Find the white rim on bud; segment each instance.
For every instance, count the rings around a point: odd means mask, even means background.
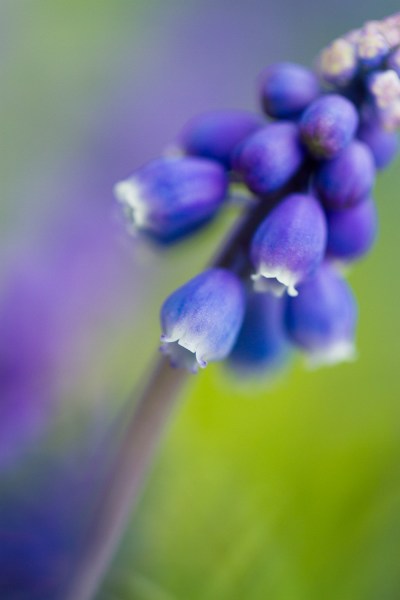
[[[169,337],[162,334],[160,341],[162,342],[161,351],[169,356],[172,365],[176,367],[183,367],[193,373],[197,373],[199,367],[204,368],[207,366],[207,362],[200,357],[200,350],[192,340],[189,340],[183,336],[178,339],[174,337]]]
[[[116,198],[128,211],[129,216],[133,221],[137,228],[145,228],[148,224],[148,215],[143,188],[134,177],[129,179],[118,182],[114,187],[114,194]]]
[[[298,275],[283,267],[268,268],[267,266],[262,265],[257,273],[252,275],[251,277],[254,282],[254,287],[255,291],[262,292],[269,291],[280,298],[286,291],[289,296],[295,297],[299,294],[295,287],[299,280],[299,276]]]

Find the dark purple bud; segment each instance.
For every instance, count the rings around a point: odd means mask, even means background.
[[[260,76],[260,90],[262,105],[266,114],[274,118],[283,119],[296,117],[319,95],[320,89],[319,83],[315,73],[308,69],[295,63],[284,62],[270,66],[263,71]]]
[[[364,199],[370,194],[375,178],[375,168],[373,156],[367,145],[359,141],[353,141],[337,156],[331,160],[321,162],[317,168],[314,183],[315,192],[327,208],[340,209],[355,205]]]
[[[362,122],[357,135],[360,140],[367,144],[371,151],[374,158],[376,168],[380,170],[388,166],[394,159],[398,151],[399,146],[397,133],[386,131],[376,118],[371,118]]]
[[[180,144],[184,151],[190,155],[198,156],[215,160],[223,165],[227,169],[231,168],[231,160],[233,149],[247,137],[261,127],[263,123],[260,117],[244,110],[220,110],[201,114],[191,119],[184,129],[180,139]]]
[[[192,372],[197,372],[199,366],[204,368],[209,361],[223,360],[231,351],[236,339],[243,321],[245,308],[245,296],[242,284],[236,275],[227,270],[214,268],[200,274],[178,289],[167,298],[162,306],[161,313],[162,334],[161,338],[162,346],[161,350],[170,357],[172,366],[185,368]]]
[[[235,158],[234,168],[242,175],[244,181],[252,192],[258,195],[264,195],[280,189],[294,177],[302,165],[304,158],[304,153],[300,143],[298,129],[295,124],[287,122],[269,124],[246,139],[239,148]]]
[[[213,216],[221,205],[226,195],[228,182],[225,171],[219,164],[205,159],[188,157],[170,158],[163,157],[152,161],[143,166],[128,179],[120,182],[115,186],[115,196],[123,205],[130,221],[136,228],[148,232],[161,240],[178,237],[192,230],[195,226],[204,222]]]
[[[377,213],[374,202],[370,197],[367,200],[356,206],[351,208],[339,211],[331,211],[327,213],[328,227],[328,236],[327,253],[329,257],[342,260],[353,260],[358,258],[368,252],[376,238],[377,228]]]
[[[230,366],[240,374],[252,374],[256,373],[265,374],[270,373],[282,366],[289,354],[289,345],[287,340],[283,322],[285,301],[270,294],[264,294],[249,292],[247,300],[245,318],[235,345],[229,357]]]
[[[330,265],[324,264],[313,278],[308,280],[300,285],[298,297],[288,299],[286,307],[286,326],[288,334],[291,340],[308,354],[311,362],[315,364],[332,364],[342,361],[353,359],[355,355],[354,342],[355,329],[357,320],[357,309],[355,300],[351,290],[346,281],[341,278]]]
[[[263,290],[270,290],[278,295],[282,294],[287,290],[288,294],[293,296],[297,295],[296,285],[314,273],[319,266],[325,254],[327,233],[325,216],[319,202],[313,196],[300,194],[292,194],[287,197],[270,212],[256,232],[251,247],[251,256],[256,272],[253,276],[256,289]]]
[[[316,100],[307,108],[300,121],[300,128],[302,140],[306,145],[312,155],[316,158],[332,158],[344,149],[351,141],[356,131],[358,124],[358,114],[353,104],[348,100],[342,96],[334,94],[330,94],[321,97]]]

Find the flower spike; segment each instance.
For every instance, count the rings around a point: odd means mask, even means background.
[[[367,253],[375,241],[377,228],[377,210],[371,196],[377,173],[388,166],[399,152],[396,131],[400,126],[400,12],[379,21],[371,21],[335,40],[320,52],[314,70],[287,61],[265,67],[258,79],[258,94],[264,115],[236,109],[209,111],[191,119],[178,137],[179,156],[163,156],[138,169],[130,178],[116,185],[115,194],[125,209],[129,222],[161,242],[171,242],[186,236],[212,219],[238,188],[247,202],[243,203],[245,215],[228,239],[211,268],[193,279],[173,293],[161,308],[162,350],[173,364],[195,372],[208,362],[226,359],[241,374],[278,365],[276,359],[289,344],[301,349],[317,364],[331,363],[354,355],[354,334],[357,317],[356,305],[349,286],[336,271],[338,264],[357,260]]]

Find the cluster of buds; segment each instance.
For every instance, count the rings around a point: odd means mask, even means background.
[[[322,78],[326,83],[349,97],[356,98],[359,104],[365,104],[364,110],[368,113],[372,111],[382,127],[389,132],[397,129],[400,125],[400,12],[381,21],[369,21],[360,29],[352,31],[348,34],[336,40],[322,51],[319,60],[319,71]]]
[[[380,22],[368,23],[361,29],[335,41],[321,53],[316,71],[291,63],[276,64],[264,70],[259,79],[260,101],[265,117],[239,110],[214,111],[192,118],[177,139],[178,152],[165,155],[145,165],[115,187],[115,195],[122,204],[132,225],[162,243],[180,240],[207,224],[229,200],[239,184],[249,194],[244,217],[211,267],[171,294],[161,308],[162,351],[170,357],[171,364],[195,372],[209,362],[226,359],[237,372],[265,371],[281,365],[294,346],[305,353],[314,364],[330,364],[353,358],[357,310],[355,299],[340,267],[363,256],[371,247],[376,236],[377,214],[371,194],[377,171],[390,164],[397,151],[397,139],[393,129],[400,124],[400,79],[400,14]]]

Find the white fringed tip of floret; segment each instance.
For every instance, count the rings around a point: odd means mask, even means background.
[[[298,292],[295,286],[299,281],[299,276],[288,269],[281,267],[269,267],[265,265],[261,265],[258,272],[252,275],[251,277],[254,283],[254,290],[257,292],[270,292],[278,297],[282,297],[287,292],[288,295],[294,297],[298,295]]]
[[[138,229],[146,228],[148,225],[148,211],[146,205],[146,199],[143,188],[134,176],[133,177],[119,182],[114,187],[114,195],[118,201],[122,204],[126,213],[129,218]]]
[[[171,365],[176,368],[183,368],[192,373],[196,374],[200,368],[204,368],[207,366],[207,362],[199,355],[199,350],[192,341],[182,337],[178,339],[162,335],[160,338],[161,344],[160,351],[169,357]]]

